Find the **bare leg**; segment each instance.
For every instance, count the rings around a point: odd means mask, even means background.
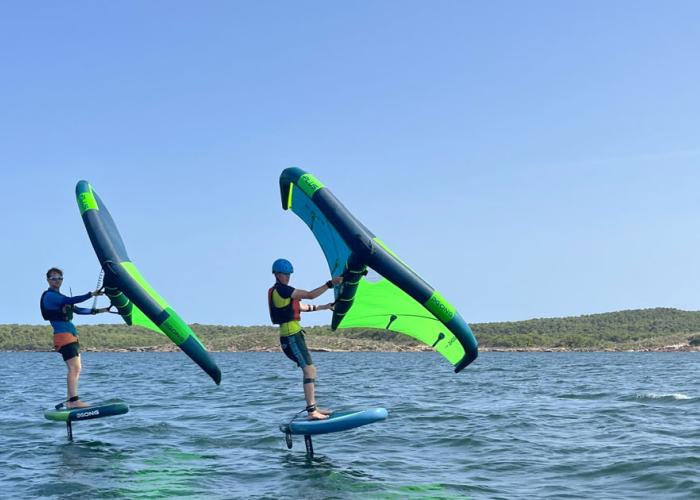
[[[304,383],[303,388],[307,406],[311,406],[316,404],[315,395],[315,383]],[[303,368],[303,373],[304,379],[315,379],[316,375],[316,370],[314,365],[308,365]],[[329,418],[325,414],[321,412],[317,410],[309,413],[308,415],[310,419],[319,420]]]
[[[305,399],[308,406],[316,404],[315,397],[315,384],[311,383],[303,385],[304,391]],[[305,379],[315,379],[316,375],[316,370],[314,365],[308,365],[303,368],[303,375]]]
[[[68,370],[67,377],[67,400],[78,395],[78,384],[81,368],[81,360],[79,355],[69,359],[66,362]],[[87,407],[89,405],[80,401],[76,401],[72,402],[69,402],[65,405],[69,408],[74,408]]]

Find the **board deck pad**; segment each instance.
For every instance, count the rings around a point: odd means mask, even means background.
[[[365,425],[385,420],[388,415],[388,411],[384,408],[373,408],[364,410],[354,411],[333,412],[328,419],[320,420],[310,420],[304,415],[297,416],[290,422],[280,424],[280,430],[286,434],[299,435],[316,435],[344,431],[356,428]]]

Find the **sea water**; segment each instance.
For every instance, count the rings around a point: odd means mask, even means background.
[[[0,421],[0,495],[4,498],[302,498],[700,498],[700,355],[696,353],[484,353],[462,373],[454,374],[448,362],[435,353],[312,353],[318,369],[318,398],[320,405],[340,410],[384,407],[390,410],[388,420],[351,431],[314,437],[315,458],[306,458],[303,440],[298,437],[289,451],[277,426],[304,408],[301,372],[282,353],[213,353],[224,375],[219,388],[182,353],[84,353],[80,394],[88,403],[119,396],[130,404],[129,414],[73,424],[75,441],[67,442],[65,424],[44,420],[42,411],[64,398],[66,365],[56,353],[0,353],[0,376],[4,383]]]

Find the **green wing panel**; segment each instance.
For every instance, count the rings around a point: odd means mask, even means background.
[[[128,261],[125,261],[120,263],[120,264],[124,269],[146,292],[150,297],[154,300],[164,309],[169,307],[168,303],[162,298],[144,278],[132,262]]]
[[[145,279],[133,263],[129,261],[120,262],[120,265],[138,284],[148,296],[152,299],[163,309],[167,309],[169,306],[165,300],[161,297]],[[157,325],[144,313],[140,309],[134,305],[131,312],[131,320],[133,325],[141,326],[163,335],[167,333]],[[174,343],[179,345],[184,339]],[[170,335],[166,335],[174,341]],[[176,337],[181,337],[181,334]]]
[[[444,324],[425,308],[395,285],[384,278],[377,282],[370,282],[363,278],[359,284],[353,305],[345,316],[339,328],[354,328],[363,327],[381,329],[386,329],[404,334],[414,338],[419,341],[431,346],[455,366],[464,356],[466,351]]]
[[[144,327],[161,334],[164,334],[179,346],[185,342],[188,338],[192,338],[195,342],[204,348],[203,345],[196,335],[184,321],[154,289],[145,279],[133,263],[129,261],[120,262],[120,265],[138,284],[148,296],[162,308],[161,316],[164,320],[158,324],[153,321],[135,305],[132,307],[132,324]]]

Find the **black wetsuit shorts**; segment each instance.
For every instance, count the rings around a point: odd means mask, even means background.
[[[292,335],[279,337],[282,349],[286,356],[297,364],[302,370],[305,366],[313,364],[311,357],[306,345],[303,330],[302,330]]]
[[[62,356],[64,361],[68,361],[68,360],[73,358],[79,356],[79,342],[78,341],[62,346],[58,351]]]

